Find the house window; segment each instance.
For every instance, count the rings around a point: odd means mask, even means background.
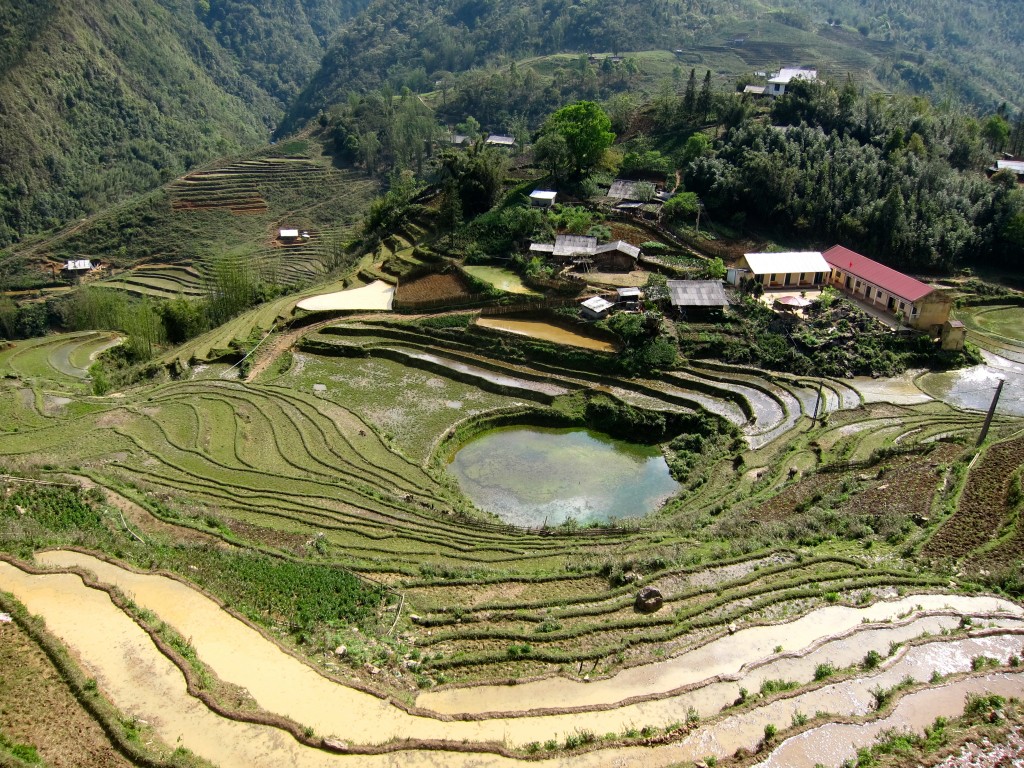
[[[905,303],[901,301],[899,304],[899,310],[901,311],[905,311]]]
[[[805,273],[800,273],[799,277],[799,281],[801,282],[804,282],[805,278]]]
[[[912,317],[917,315],[918,313],[918,309],[915,305],[912,309],[911,314]]]
[[[777,275],[773,273],[774,274],[770,274],[769,281],[771,282],[775,282],[776,280]]]
[[[855,284],[855,289],[860,289],[861,285],[861,281],[859,280],[857,280]]]
[[[880,289],[876,289],[876,298],[879,298],[879,300],[882,296],[882,292]]]

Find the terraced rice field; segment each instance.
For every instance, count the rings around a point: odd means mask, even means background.
[[[1007,599],[978,593],[969,580],[994,564],[1010,568],[1021,536],[1010,485],[1021,464],[1019,419],[998,415],[989,447],[968,467],[981,416],[936,402],[866,402],[848,382],[781,375],[707,362],[658,378],[627,378],[559,367],[524,353],[528,343],[473,327],[461,316],[428,319],[374,315],[287,331],[298,346],[251,381],[191,378],[145,385],[109,398],[90,397],[81,376],[92,353],[113,337],[83,333],[23,343],[0,352],[1,463],[8,469],[54,479],[69,469],[68,445],[74,445],[74,476],[116,491],[129,520],[105,512],[117,534],[108,550],[148,567],[161,546],[183,558],[231,543],[325,567],[337,565],[385,582],[392,593],[367,630],[330,618],[311,627],[256,611],[233,613],[181,580],[135,572],[72,551],[41,553],[36,561],[62,569],[83,565],[191,641],[195,654],[224,684],[247,689],[254,701],[244,713],[210,708],[186,692],[180,672],[118,604],[74,575],[33,575],[17,565],[0,564],[0,585],[46,619],[116,705],[152,723],[159,736],[221,764],[511,765],[528,759],[550,765],[667,765],[748,750],[785,765],[801,732],[807,744],[839,744],[829,724],[841,719],[869,741],[890,714],[875,709],[876,689],[949,709],[949,690],[1024,691],[1009,662],[1024,647],[1024,610]],[[705,450],[682,475],[680,496],[636,524],[610,529],[527,530],[503,524],[473,509],[444,467],[451,450],[482,418],[510,424],[569,412],[581,398],[598,396],[663,414],[715,413],[737,428],[741,444],[726,454]],[[208,360],[240,338],[249,346],[301,299],[294,296],[268,303],[174,353],[184,362]],[[658,589],[662,605],[650,613],[635,607],[639,586]],[[19,542],[24,520],[2,518],[0,541]],[[781,736],[765,743],[768,724]]]
[[[115,704],[154,724],[157,734],[169,743],[177,737],[192,750],[223,765],[325,764],[328,742],[351,754],[330,756],[330,764],[377,765],[511,765],[543,743],[548,753],[607,744],[606,749],[572,756],[573,765],[665,765],[712,756],[721,759],[740,749],[758,750],[766,724],[784,723],[798,712],[831,712],[820,720],[843,716],[873,725],[874,691],[931,676],[961,675],[952,688],[960,696],[967,690],[1013,693],[1020,689],[1019,675],[970,674],[978,655],[1002,664],[1019,649],[1024,625],[1021,608],[1005,601],[942,595],[914,595],[860,609],[826,608],[799,621],[772,627],[746,629],[705,643],[684,655],[588,685],[554,680],[493,689],[473,688],[420,697],[415,711],[369,695],[314,672],[207,597],[167,577],[137,574],[77,552],[42,553],[39,561],[54,568],[85,567],[97,575],[99,586],[114,586],[131,593],[137,605],[190,639],[197,653],[220,678],[247,689],[275,726],[241,722],[210,711],[184,693],[181,676],[140,628],[99,590],[87,588],[76,575],[34,575],[0,562],[0,582],[33,612],[45,616],[53,632],[72,648]],[[795,681],[783,697],[768,695],[733,710],[737,687],[754,691],[777,679]],[[990,625],[973,633],[956,632],[963,615]],[[307,743],[299,743],[281,726],[306,727]],[[882,659],[872,670],[858,666],[869,649]],[[915,693],[935,704],[946,692],[941,687]],[[677,738],[662,746],[648,735],[667,731]],[[835,681],[820,677],[822,663],[835,671]],[[567,758],[558,756],[543,763],[561,766]],[[580,732],[594,735],[580,743],[571,738]],[[780,653],[779,639],[791,646]]]

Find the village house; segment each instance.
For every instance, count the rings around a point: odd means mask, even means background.
[[[831,267],[830,282],[834,287],[897,319],[902,319],[908,326],[937,335],[947,321],[952,305],[952,297],[948,292],[936,289],[918,280],[844,247],[837,245],[821,254]]]
[[[771,97],[780,97],[785,94],[787,86],[794,80],[817,81],[817,70],[800,68],[782,68],[778,73],[769,78],[767,92]]]
[[[297,241],[299,237],[299,229],[283,228],[279,230],[278,239],[285,243],[293,243]]]
[[[742,257],[736,267],[728,271],[728,281],[736,286],[745,279],[752,278],[765,289],[810,288],[818,288],[826,283],[831,272],[831,268],[820,252],[787,252],[783,253],[748,253]]]

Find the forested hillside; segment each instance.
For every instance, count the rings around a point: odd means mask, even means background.
[[[1010,0],[981,0],[952,15],[936,0],[902,0],[898,2],[835,0],[825,3],[791,0],[772,13],[750,0],[726,0],[714,3],[691,0],[655,0],[651,3],[598,1],[580,5],[566,0],[527,3],[519,0],[462,0],[458,2],[375,0],[335,38],[320,69],[284,124],[291,129],[319,110],[344,99],[349,91],[362,91],[385,83],[418,91],[431,90],[449,74],[537,54],[598,51],[616,53],[664,49],[708,58],[726,52],[739,56],[752,70],[803,63],[832,71],[871,66],[873,77],[895,90],[942,94],[986,109],[1005,100],[1016,107],[1024,103],[1024,63],[1019,56],[1022,32],[1018,4]]]
[[[242,70],[286,108],[317,70],[329,37],[337,31],[342,23],[366,6],[366,0],[260,0],[256,2],[241,0],[200,0],[195,5],[196,14],[221,45],[236,57]]]
[[[0,247],[90,213],[136,193],[148,191],[202,162],[265,142],[290,100],[316,69],[328,34],[360,6],[358,2],[303,1],[247,3],[230,0],[194,3],[184,0],[84,0],[72,4],[50,0],[0,0]]]

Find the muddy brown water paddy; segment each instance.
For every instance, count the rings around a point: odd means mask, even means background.
[[[482,327],[492,328],[566,345],[580,347],[597,351],[612,352],[616,351],[615,345],[605,340],[592,337],[544,321],[501,317],[481,317],[477,319],[476,324]]]
[[[81,553],[54,551],[39,555],[40,562],[57,566],[81,565],[95,572],[101,581],[117,585],[141,607],[151,610],[191,641],[197,653],[222,679],[245,687],[266,710],[286,715],[322,734],[333,734],[355,742],[378,743],[401,737],[517,743],[560,739],[584,727],[597,733],[618,732],[634,725],[666,724],[684,719],[692,699],[673,697],[601,712],[448,722],[411,715],[383,700],[326,679],[189,586],[163,576],[133,573]],[[383,756],[331,755],[299,745],[290,735],[277,729],[232,721],[218,716],[187,694],[181,673],[157,649],[137,625],[112,604],[105,593],[85,587],[77,576],[66,574],[33,576],[0,562],[0,588],[13,592],[33,614],[43,615],[51,631],[67,644],[115,704],[129,715],[147,720],[168,744],[179,743],[223,766],[433,766],[510,766],[519,761],[497,755],[405,751]],[[656,766],[732,752],[761,736],[766,719],[785,725],[794,708],[812,712],[823,696],[830,711],[857,711],[854,700],[866,696],[876,682],[937,669],[942,673],[969,668],[971,656],[984,653],[1002,658],[1020,649],[1022,639],[1018,634],[988,638],[949,640],[939,651],[929,646],[909,650],[875,679],[850,682],[858,688],[815,691],[730,718],[690,734],[681,742],[657,748],[620,748],[541,761],[543,765],[602,766]],[[956,603],[971,612],[1009,607],[993,598],[917,595],[882,606],[881,617],[933,598]],[[812,617],[834,619],[834,607],[816,612]],[[746,636],[758,648],[774,639]],[[816,637],[836,624],[819,622]],[[578,705],[580,700],[565,698],[557,706]],[[788,626],[790,643],[801,635]],[[871,609],[852,609],[860,619]],[[853,702],[845,710],[835,704],[847,700]]]
[[[671,477],[666,461],[659,448],[622,442],[588,430],[509,427],[486,432],[467,443],[453,457],[449,467],[463,491],[479,508],[497,515],[506,522],[525,527],[560,524],[571,518],[582,524],[643,516],[654,511],[679,490],[679,484]]]

